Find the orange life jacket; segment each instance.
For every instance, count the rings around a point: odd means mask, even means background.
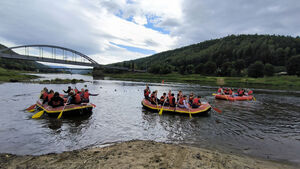
[[[48,93],[46,92],[44,92],[42,97],[44,101],[45,100],[46,100],[48,96]]]
[[[199,98],[194,98],[193,103],[194,104],[196,105],[199,104]]]
[[[80,95],[78,94],[76,94],[75,97],[75,103],[80,103],[81,101]]]
[[[85,99],[89,99],[89,92],[85,92],[83,98]]]
[[[180,98],[178,103],[182,105],[185,104],[183,102],[184,98],[182,98],[184,97]]]
[[[170,96],[169,99],[169,104],[172,105],[174,104],[173,101],[174,96]]]
[[[49,94],[48,95],[48,101],[52,100],[51,99],[54,95],[55,94],[51,93]]]

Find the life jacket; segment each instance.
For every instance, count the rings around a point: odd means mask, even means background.
[[[49,101],[53,98],[54,94],[53,93],[49,93],[51,94],[48,94],[48,101]]]
[[[53,106],[57,106],[63,104],[60,102],[62,101],[58,99],[56,100],[52,100],[52,104]]]
[[[80,95],[78,94],[76,94],[75,97],[75,103],[80,103],[81,101]]]
[[[227,94],[227,89],[224,89],[224,93]]]
[[[189,101],[192,101],[194,98],[193,97],[189,97]]]
[[[242,96],[244,92],[243,90],[240,90],[238,94]]]
[[[229,89],[229,95],[232,95],[232,91],[233,90]]]
[[[195,105],[199,104],[199,98],[194,98],[193,103]]]
[[[42,99],[45,100],[47,99],[48,95],[47,91],[46,93],[45,91],[42,96]]]
[[[223,88],[219,88],[218,91],[218,93],[221,93],[222,89]]]
[[[78,89],[76,87],[74,90],[75,94],[78,93]]]
[[[170,96],[169,99],[169,104],[172,105],[174,104],[173,101],[174,96]]]
[[[89,92],[84,92],[84,94],[83,98],[85,99],[89,99]]]
[[[164,102],[165,98],[164,96],[161,96],[160,101],[163,102]]]
[[[180,98],[178,103],[181,105],[185,104],[183,102],[184,98]]]
[[[253,91],[251,90],[248,92],[248,96],[249,95],[253,94]]]
[[[144,96],[149,96],[149,94],[150,94],[148,89],[145,89],[144,92]]]
[[[168,93],[168,97],[170,98],[171,97],[171,93]]]

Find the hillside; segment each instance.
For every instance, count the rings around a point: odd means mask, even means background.
[[[208,75],[231,76],[242,76],[261,77],[265,75],[271,76],[275,73],[287,71],[291,75],[295,74],[300,75],[300,37],[296,37],[268,35],[232,35],[220,39],[210,40],[196,44],[160,53],[145,58],[113,64],[119,66],[128,67],[142,70],[146,70],[151,73],[162,74],[167,74],[173,72],[178,72],[182,74],[197,74]]]
[[[49,67],[48,66],[38,63],[34,61],[30,61],[14,59],[1,58],[0,56],[0,67],[5,69],[22,70],[29,71],[33,71],[37,69],[45,68]],[[6,46],[0,44],[0,49],[7,48]],[[5,53],[9,53],[14,51],[8,51]]]

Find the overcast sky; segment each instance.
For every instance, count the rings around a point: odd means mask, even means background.
[[[9,47],[17,45],[40,44],[56,45],[73,49],[83,53],[93,58],[101,64],[104,64],[134,59],[151,55],[160,52],[200,42],[211,39],[223,37],[232,34],[274,34],[296,36],[300,35],[300,0],[56,0],[0,0],[0,43]]]

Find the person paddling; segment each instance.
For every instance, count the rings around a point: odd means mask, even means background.
[[[192,93],[190,93],[188,102],[191,106],[192,105],[194,97],[194,94]]]
[[[193,99],[192,108],[199,108],[201,105],[201,97],[199,94],[198,97]]]
[[[47,102],[49,102],[52,98],[54,95],[54,91],[52,90],[51,89],[47,97]]]
[[[162,95],[159,101],[160,104],[163,105],[166,99],[166,93],[163,93],[163,97]]]
[[[57,107],[65,105],[64,104],[64,99],[60,97],[59,93],[57,92],[55,92],[53,97],[51,99],[48,104],[54,108]]]
[[[96,96],[99,94],[93,94],[89,93],[89,90],[87,89],[85,90],[83,96],[81,93],[82,98],[81,96],[82,100],[82,102],[85,103],[89,103],[89,96]]]
[[[173,92],[169,98],[168,96],[168,102],[170,107],[175,107],[176,105],[175,96],[174,98],[174,94]]]
[[[180,108],[184,108],[189,109],[189,106],[186,99],[187,99],[187,96],[185,95],[179,99],[178,105]]]
[[[148,84],[146,84],[146,89],[144,89],[144,95],[145,99],[150,100],[149,95],[151,92],[149,88]]]
[[[65,94],[66,93],[69,94],[72,90],[71,86],[68,86],[68,87],[67,91],[63,90]]]

